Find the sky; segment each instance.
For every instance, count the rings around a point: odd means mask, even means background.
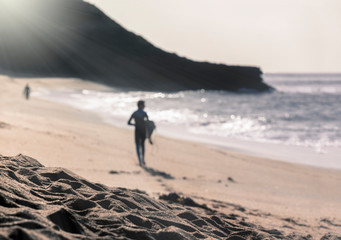
[[[341,0],[170,0],[85,0],[94,4],[110,17],[128,30],[140,35],[156,46],[166,51],[175,53],[181,56],[200,61],[206,61],[231,65],[248,65],[261,67],[264,73],[341,73]]]

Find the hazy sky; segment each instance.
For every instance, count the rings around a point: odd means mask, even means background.
[[[168,51],[196,60],[207,61],[236,65],[251,65],[261,67],[264,72],[341,72],[341,0],[187,0],[87,0],[93,3],[121,25],[131,31],[142,36],[156,46]]]

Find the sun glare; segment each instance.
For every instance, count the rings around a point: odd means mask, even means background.
[[[57,63],[60,63],[60,55],[67,49],[71,49],[78,44],[81,35],[74,29],[77,29],[82,18],[81,12],[78,11],[77,8],[72,8],[74,1],[64,0],[53,1],[49,0],[0,0],[0,47],[3,51],[2,55],[0,59],[7,68],[14,68],[25,69],[32,65],[45,66],[49,68],[56,68],[58,71]],[[20,56],[20,58],[12,57],[14,56]]]
[[[4,13],[9,16],[16,17],[21,17],[26,16],[31,14],[33,9],[34,9],[40,6],[39,5],[37,1],[33,0],[34,1],[14,0],[0,0],[0,8],[2,9],[1,12]]]

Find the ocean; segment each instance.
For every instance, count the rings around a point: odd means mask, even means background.
[[[264,74],[264,80],[277,90],[273,92],[257,94],[247,93],[234,93],[223,91],[208,91],[204,90],[172,92],[123,91],[113,88],[107,91],[97,91],[86,89],[38,89],[34,92],[35,96],[57,102],[70,105],[77,108],[90,111],[101,116],[104,121],[119,127],[127,127],[127,121],[131,114],[136,108],[136,102],[142,98],[146,103],[146,110],[151,120],[155,121],[157,128],[156,135],[162,135],[177,138],[207,143],[213,146],[279,160],[321,167],[341,169],[341,74]]]

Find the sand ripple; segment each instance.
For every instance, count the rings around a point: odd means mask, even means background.
[[[0,239],[121,239],[153,239],[157,240],[200,239],[286,239],[279,231],[267,231],[252,225],[246,226],[238,224],[225,215],[212,210],[204,206],[197,204],[192,199],[177,199],[176,194],[167,195],[163,200],[156,200],[141,192],[119,188],[110,188],[103,185],[90,182],[65,169],[57,168],[46,168],[36,160],[26,156],[19,155],[15,157],[8,157],[0,156]],[[301,238],[293,235],[292,239]]]

